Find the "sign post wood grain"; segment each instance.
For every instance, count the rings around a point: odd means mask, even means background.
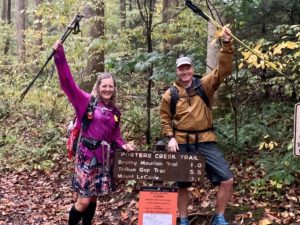
[[[162,152],[156,151],[152,152],[146,151],[135,151],[133,152],[116,152],[115,156],[114,171],[114,178],[119,179],[126,179],[158,181],[169,181],[192,182],[202,182],[205,174],[205,160],[203,156],[192,154],[183,154],[168,152]]]

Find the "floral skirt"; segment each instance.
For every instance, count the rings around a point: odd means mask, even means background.
[[[111,165],[109,171],[104,171],[101,163],[91,163],[92,160],[86,158],[80,149],[76,155],[75,162],[75,172],[72,179],[72,189],[76,192],[82,197],[87,197],[102,196],[107,194],[115,190],[115,183],[112,174],[112,167]]]

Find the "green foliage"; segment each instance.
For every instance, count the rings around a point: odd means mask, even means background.
[[[270,153],[266,154],[262,154],[262,158],[256,163],[257,166],[261,166],[262,168],[266,170],[267,174],[263,179],[267,180],[272,181],[274,186],[274,182],[276,182],[276,186],[275,187],[279,188],[283,185],[289,185],[296,181],[297,177],[296,176],[300,169],[299,161],[300,160],[293,156],[292,149],[287,149],[287,147],[283,145],[283,149],[279,151],[273,151]]]
[[[232,113],[224,112],[222,116],[219,114],[221,109],[216,110],[216,114],[221,118],[217,118],[217,130],[219,138],[219,143],[225,151],[232,150],[241,157],[242,160],[254,160],[255,166],[263,171],[264,175],[252,181],[253,188],[255,193],[262,195],[270,194],[269,187],[266,187],[266,183],[270,183],[274,191],[281,189],[283,185],[290,185],[296,181],[299,174],[300,168],[299,159],[293,156],[292,149],[293,121],[293,112],[294,106],[288,103],[278,102],[269,103],[263,102],[259,105],[253,105],[250,107],[246,107],[239,113],[238,139],[235,143],[234,138],[234,128],[232,122]]]
[[[283,197],[284,192],[285,188],[291,185],[297,184],[299,182],[298,178],[300,169],[300,160],[292,154],[292,149],[284,145],[282,149],[270,152],[265,152],[261,153],[260,158],[255,164],[260,170],[265,171],[263,175],[259,178],[255,179],[251,182],[251,188],[255,194],[264,197],[272,197],[278,199]]]
[[[217,130],[220,137],[220,144],[227,148],[233,147],[238,151],[244,152],[249,148],[260,145],[259,144],[267,134],[271,140],[276,140],[277,142],[290,141],[293,129],[293,105],[285,103],[276,102],[272,103],[263,102],[259,105],[244,107],[240,113],[238,119],[239,123],[238,132],[238,139],[236,143],[234,143],[234,128],[232,123],[233,115],[231,112],[220,115],[221,109],[217,109],[214,113],[219,117],[217,120]]]
[[[66,121],[72,113],[65,98],[62,94],[55,79],[54,83],[49,82],[46,87],[32,90],[23,102],[19,103],[19,99],[20,93],[16,91],[12,91],[9,85],[4,86],[1,90],[3,94],[0,98],[0,109],[1,115],[0,120],[1,124],[7,124],[0,127],[0,160],[2,168],[22,170],[23,169],[37,168],[40,169],[50,169],[54,164],[55,156],[57,159],[57,153],[61,154],[65,154],[65,147],[61,147],[65,145]],[[11,81],[12,86],[19,83],[17,76],[15,82]],[[2,75],[2,79],[8,84],[9,79],[3,79],[7,77]]]
[[[262,78],[263,85],[267,85],[271,88],[273,92],[281,92],[288,96],[296,95],[298,96],[300,92],[300,85],[298,77],[298,74],[300,70],[300,53],[300,46],[299,42],[300,38],[300,25],[280,25],[273,31],[277,38],[275,40],[269,41],[262,39],[260,40],[253,46],[254,50],[264,57],[266,59],[272,62],[273,65],[281,70],[285,74],[284,76],[275,72],[270,66],[253,54],[247,50],[242,52],[243,58],[241,61],[240,68],[246,66],[251,69],[255,68],[257,74],[258,72]],[[269,71],[265,72],[267,68]]]

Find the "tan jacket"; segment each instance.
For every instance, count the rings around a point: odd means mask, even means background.
[[[178,80],[176,80],[173,85],[178,89],[179,97],[176,107],[176,112],[172,121],[170,109],[170,102],[171,98],[170,89],[165,92],[162,97],[162,102],[160,108],[160,114],[163,136],[173,136],[173,131],[172,122],[176,128],[180,130],[204,130],[213,126],[213,122],[212,113],[203,100],[195,92],[195,90],[191,90],[188,94],[185,88],[180,86]],[[223,81],[224,81],[225,77],[231,74],[232,70],[233,53],[234,51],[231,43],[223,43],[223,46],[220,51],[219,56],[219,65],[210,73],[201,78],[201,82],[204,90],[211,103],[215,92]],[[199,134],[198,135],[198,142],[216,141],[216,137],[212,130]],[[186,139],[187,133],[176,131],[174,136],[179,144],[183,144],[187,142]],[[189,143],[195,143],[195,134],[189,134]]]

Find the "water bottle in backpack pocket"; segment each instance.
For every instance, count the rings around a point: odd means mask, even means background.
[[[73,156],[75,156],[78,144],[80,132],[80,126],[77,126],[76,122],[76,118],[72,121],[70,121],[70,122],[67,129],[67,146],[68,158],[71,160]]]

